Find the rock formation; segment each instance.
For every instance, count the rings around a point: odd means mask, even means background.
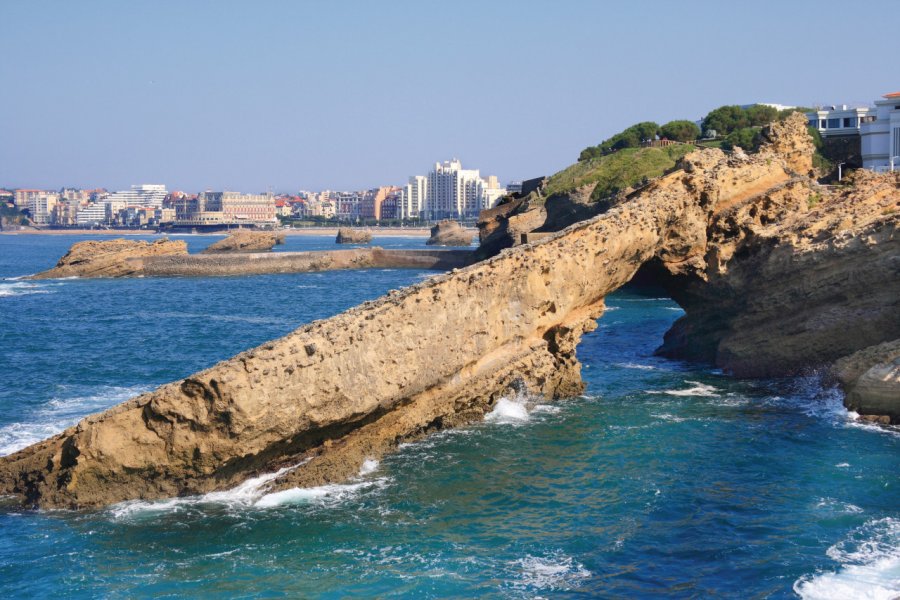
[[[265,252],[269,251],[276,245],[284,243],[284,232],[246,230],[240,229],[232,232],[225,238],[215,242],[202,251],[203,254],[234,253],[246,253]]]
[[[710,362],[736,375],[754,377],[792,375],[811,367],[825,365],[867,346],[900,338],[900,241],[896,232],[900,210],[900,179],[891,175],[857,174],[854,184],[834,193],[816,186],[803,177],[758,192],[748,198],[725,205],[711,215],[708,245],[693,275],[660,279],[687,313],[666,335],[661,354]]]
[[[154,256],[168,256],[187,255],[187,244],[183,241],[174,241],[164,238],[152,242],[133,240],[118,239],[103,241],[92,241],[78,242],[61,258],[53,269],[31,276],[32,279],[43,279],[73,277],[118,277],[139,274],[140,264],[129,259],[139,259]]]
[[[490,259],[390,294],[331,318],[306,325],[288,335],[86,419],[60,434],[0,460],[0,494],[16,494],[26,505],[90,507],[132,498],[152,499],[228,488],[259,472],[291,466],[273,481],[272,490],[342,481],[358,472],[362,462],[430,431],[479,419],[500,396],[514,392],[567,397],[583,389],[575,348],[582,334],[594,328],[606,295],[629,281],[642,265],[650,264],[680,292],[688,313],[675,335],[666,340],[670,350],[687,351],[695,338],[704,353],[738,370],[742,364],[765,371],[791,334],[831,348],[794,348],[813,363],[848,349],[835,336],[850,334],[857,349],[898,337],[883,317],[892,310],[897,323],[896,241],[890,233],[898,221],[896,184],[875,178],[867,193],[881,194],[880,199],[856,198],[850,192],[812,206],[817,187],[802,175],[812,147],[781,157],[774,148],[801,146],[806,134],[805,117],[791,118],[759,155],[703,150],[688,156],[683,169],[661,178],[606,213],[574,225],[539,242],[517,246]],[[872,277],[858,270],[870,267],[894,295],[888,309],[855,299]],[[712,310],[699,304],[704,278],[712,289]],[[856,311],[828,311],[827,299],[851,303]],[[801,314],[810,301],[814,318],[785,317],[783,313]],[[755,340],[757,357],[744,351],[742,340]],[[796,327],[779,333],[760,319],[776,319],[778,327]],[[734,289],[752,297],[741,307]],[[832,295],[819,288],[817,277],[824,277]],[[708,323],[696,320],[694,313],[705,310]],[[830,323],[835,318],[848,321],[844,328]],[[777,138],[797,135],[796,145]],[[745,273],[744,261],[761,274]],[[798,277],[794,285],[778,278]],[[879,331],[864,324],[871,317]],[[860,202],[858,211],[844,202]],[[762,333],[779,336],[772,343]]]
[[[343,227],[338,230],[335,242],[339,244],[365,244],[371,242],[372,238],[371,232],[367,230],[349,228],[347,227]]]
[[[846,392],[846,403],[849,409],[859,412],[866,419],[884,424],[900,424],[900,340],[895,340],[866,348],[837,361],[832,370]]]
[[[470,246],[474,237],[471,231],[464,228],[458,222],[451,220],[443,220],[431,228],[431,233],[430,237],[426,242],[427,245],[455,246]]]

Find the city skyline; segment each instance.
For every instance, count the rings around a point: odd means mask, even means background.
[[[751,6],[721,6],[712,3],[613,5],[573,2],[562,8],[534,3],[459,3],[439,9],[401,2],[378,6],[351,2],[323,5],[272,2],[261,6],[228,3],[48,3],[42,5],[3,3],[0,18],[10,26],[5,60],[0,61],[0,78],[9,92],[0,97],[0,186],[53,188],[104,186],[114,191],[145,182],[164,182],[173,190],[295,191],[301,189],[365,189],[387,183],[401,184],[435,160],[456,157],[508,182],[552,173],[575,161],[580,150],[637,121],[698,118],[718,105],[769,102],[802,105],[866,102],[896,88],[890,73],[857,68],[866,56],[887,56],[891,51],[891,20],[860,15],[860,26],[842,32],[840,54],[826,36],[808,37],[797,47],[800,31],[827,30],[843,5],[827,2],[755,3]],[[824,68],[806,57],[826,57]]]

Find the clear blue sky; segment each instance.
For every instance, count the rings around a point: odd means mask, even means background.
[[[435,161],[457,156],[465,165],[506,181],[553,173],[575,160],[580,150],[635,122],[645,120],[697,119],[716,105],[759,101],[809,105],[869,101],[900,86],[897,58],[900,5],[896,0],[865,3],[814,1],[517,2],[285,1],[0,1],[3,32],[0,54],[0,185],[57,188],[61,186],[124,188],[133,183],[163,183],[176,190],[230,189],[240,191],[359,188],[403,183],[410,174],[424,174]]]

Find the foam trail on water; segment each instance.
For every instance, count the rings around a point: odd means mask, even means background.
[[[681,397],[718,397],[719,389],[713,386],[696,381],[686,380],[685,383],[694,385],[685,389],[679,389],[656,391],[649,391],[646,393],[655,394],[663,394]]]
[[[24,281],[17,281],[12,283],[0,283],[0,298],[5,297],[12,297],[36,294],[49,294],[53,292],[45,288],[49,287],[45,284],[40,284]]]
[[[830,558],[841,564],[841,568],[835,571],[801,577],[794,583],[793,590],[805,600],[843,600],[853,598],[879,600],[893,600],[900,596],[900,519],[885,518],[870,521],[850,534],[846,539],[829,548],[827,553]]]

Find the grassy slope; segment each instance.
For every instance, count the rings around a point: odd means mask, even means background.
[[[598,182],[591,199],[596,200],[609,196],[617,191],[640,183],[644,177],[653,178],[660,176],[673,167],[681,157],[695,149],[693,145],[686,144],[662,148],[629,148],[604,156],[576,163],[550,177],[543,191],[545,197],[560,193],[564,193],[594,182]]]

